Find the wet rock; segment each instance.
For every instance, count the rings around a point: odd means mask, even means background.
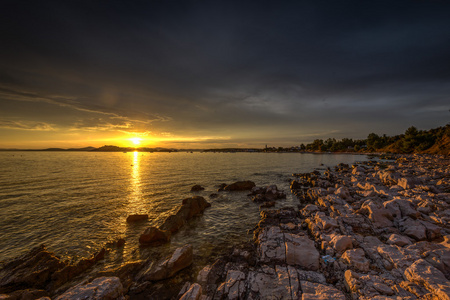
[[[191,192],[195,192],[204,190],[205,188],[200,185],[195,185],[191,187]]]
[[[193,246],[188,244],[184,246],[176,249],[170,257],[151,264],[143,273],[140,277],[145,280],[157,281],[169,278],[173,276],[178,272],[183,269],[191,265],[193,260]]]
[[[126,220],[127,223],[131,223],[143,221],[147,221],[148,219],[148,215],[146,214],[136,214],[132,215],[129,215]]]
[[[166,243],[170,241],[171,233],[170,231],[162,230],[159,229],[155,227],[148,227],[141,235],[139,239],[139,243],[143,244],[162,243]]]
[[[250,181],[239,181],[232,184],[225,186],[224,189],[226,191],[239,191],[250,190],[254,187],[256,186],[254,182]]]
[[[187,221],[181,213],[175,215],[171,215],[166,218],[164,222],[160,227],[161,230],[170,232],[173,234],[177,232],[185,225]]]
[[[175,215],[169,215],[164,222],[160,227],[161,230],[165,230],[169,231],[173,234],[180,230],[186,223],[190,219],[203,213],[205,209],[212,205],[206,201],[203,197],[197,196],[193,197],[184,199],[180,207]]]
[[[18,258],[5,263],[0,271],[0,293],[8,293],[13,291],[32,288],[35,289],[45,289],[50,280],[53,273],[65,267],[67,265],[59,260],[60,259],[46,249],[45,245],[42,245],[33,249],[28,253]]]
[[[84,282],[73,287],[68,290],[63,294],[54,299],[57,300],[77,300],[81,299],[88,300],[124,300],[125,298],[123,294],[123,288],[119,278],[115,277],[101,277],[94,279],[91,283]]]

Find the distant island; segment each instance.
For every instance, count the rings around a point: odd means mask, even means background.
[[[315,153],[389,153],[409,154],[414,153],[450,155],[450,123],[442,127],[428,130],[419,130],[413,126],[407,129],[404,134],[394,136],[380,135],[371,132],[366,139],[354,140],[350,138],[345,138],[338,140],[334,138],[322,139],[316,139],[312,143],[289,147],[242,148],[197,149],[182,149],[155,147],[156,148],[142,147],[122,147],[111,145],[106,145],[98,148],[94,147],[74,148],[65,149],[61,148],[31,149],[0,149],[0,151],[59,151],[72,152],[76,151],[95,152],[191,152],[225,152],[229,153],[242,152],[267,152],[284,153],[288,152]]]

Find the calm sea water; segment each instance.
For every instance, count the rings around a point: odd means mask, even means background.
[[[298,201],[290,194],[289,185],[292,173],[309,172],[319,167],[333,166],[341,162],[348,163],[365,160],[366,156],[326,154],[322,155],[290,153],[281,154],[269,153],[137,153],[45,152],[0,152],[0,262],[22,254],[43,243],[59,256],[74,260],[91,254],[109,242],[122,238],[126,240],[125,248],[113,250],[104,264],[112,266],[147,257],[156,251],[164,252],[186,243],[192,243],[198,257],[208,257],[230,244],[252,239],[245,231],[254,227],[259,220],[259,205],[251,202],[244,192],[220,192],[218,198],[210,199],[209,195],[217,191],[217,186],[222,183],[230,183],[240,180],[252,180],[259,186],[275,184],[288,195],[286,200],[279,201],[277,207],[298,205]],[[139,247],[138,237],[147,226],[158,225],[181,204],[182,199],[194,195],[204,196],[212,205],[203,215],[173,237],[171,243],[160,247],[146,248]],[[150,218],[148,222],[130,225],[126,223],[126,216],[138,213],[148,213]],[[204,191],[191,194],[190,189],[195,183],[205,187]]]

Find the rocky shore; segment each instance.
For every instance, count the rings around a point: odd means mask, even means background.
[[[72,287],[67,285],[70,280],[79,276],[103,257],[104,250],[73,265],[67,264],[43,247],[36,248],[28,254],[3,265],[0,271],[0,299],[197,299],[425,299],[450,299],[450,159],[446,157],[416,155],[412,156],[397,156],[395,161],[375,160],[352,166],[342,164],[322,172],[295,174],[290,189],[299,199],[299,206],[268,210],[263,208],[272,206],[286,195],[274,186],[256,187],[250,182],[236,184],[226,190],[250,190],[249,199],[262,204],[261,220],[250,232],[254,237],[253,242],[235,247],[229,253],[199,271],[191,267],[195,257],[191,245],[185,245],[167,257],[128,264],[114,270],[100,272]],[[198,196],[184,200],[179,210],[158,228],[153,227],[143,232],[142,243],[168,242],[173,234],[191,218],[200,215],[209,204]],[[140,220],[145,215],[129,219]]]

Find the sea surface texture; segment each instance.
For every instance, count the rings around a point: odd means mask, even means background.
[[[121,153],[75,152],[0,152],[0,262],[25,253],[34,247],[43,244],[58,255],[73,261],[89,256],[109,243],[122,238],[127,242],[123,248],[112,250],[104,264],[112,266],[154,255],[156,251],[164,253],[186,243],[193,244],[196,256],[205,258],[220,254],[221,250],[233,244],[251,239],[252,235],[245,233],[259,222],[259,204],[252,202],[247,196],[248,192],[216,192],[219,184],[251,179],[259,186],[275,184],[288,195],[285,200],[279,200],[275,208],[298,205],[298,200],[290,193],[289,186],[293,173],[310,172],[316,168],[323,169],[342,163],[353,163],[367,158],[360,155],[277,153],[141,153],[137,152]],[[147,226],[159,226],[169,214],[174,213],[184,198],[201,195],[213,205],[204,211],[204,215],[196,219],[174,236],[169,244],[158,247],[139,247],[138,237]],[[129,214],[149,214],[149,222],[127,224],[126,219]],[[206,187],[204,191],[194,193],[189,190],[195,183]],[[218,198],[209,198],[211,193],[218,193]]]

